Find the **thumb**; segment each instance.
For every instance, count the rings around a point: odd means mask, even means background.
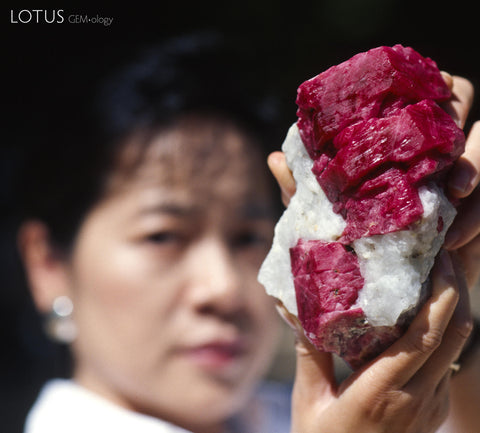
[[[267,161],[269,168],[277,181],[280,188],[282,196],[282,200],[285,206],[287,206],[291,198],[294,194],[296,190],[296,184],[291,171],[290,170],[287,165],[285,155],[281,151],[277,151],[270,154]]]
[[[330,396],[336,392],[337,386],[334,373],[334,367],[332,354],[318,351],[306,338],[303,334],[297,335],[296,348],[296,370],[294,388],[294,398],[301,400],[305,404],[312,403],[319,400],[323,396]]]
[[[298,318],[287,311],[281,302],[277,302],[276,307],[280,315],[295,333],[296,339],[296,369],[293,396],[294,403],[299,400],[303,402],[307,401],[312,402],[326,393],[330,395],[336,392],[337,388],[334,371],[333,357],[330,353],[320,352],[314,347],[306,337],[303,329]]]
[[[297,334],[296,351],[296,373],[292,396],[292,432],[301,433],[318,431],[325,428],[322,418],[324,413],[328,413],[328,409],[335,400],[337,386],[335,381],[332,355],[330,353],[320,352],[310,343],[303,334]]]

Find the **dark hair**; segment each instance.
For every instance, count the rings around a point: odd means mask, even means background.
[[[162,44],[142,49],[132,60],[100,62],[94,57],[80,58],[60,70],[52,70],[55,79],[51,81],[48,94],[40,96],[37,119],[33,119],[30,141],[34,144],[27,151],[27,163],[21,174],[20,190],[22,218],[39,218],[49,226],[51,239],[59,247],[68,249],[85,214],[101,196],[104,181],[111,171],[114,158],[124,140],[137,130],[147,131],[167,125],[181,114],[209,112],[231,119],[244,130],[260,137],[260,141],[278,148],[276,134],[278,117],[273,96],[264,95],[253,79],[255,74],[252,65],[243,65],[235,59],[235,51],[226,46],[218,35],[209,33],[176,38]],[[110,60],[115,57],[114,52],[108,52]]]

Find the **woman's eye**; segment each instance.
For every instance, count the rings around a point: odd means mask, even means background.
[[[166,244],[170,243],[179,242],[181,241],[182,237],[179,233],[171,231],[159,231],[161,232],[156,232],[148,235],[146,238],[147,241],[152,243],[159,244]]]
[[[243,232],[236,235],[233,239],[233,245],[236,247],[246,247],[258,245],[263,245],[267,243],[267,238],[263,234],[253,231],[246,231],[248,232]]]

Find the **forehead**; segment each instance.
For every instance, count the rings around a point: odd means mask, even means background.
[[[148,186],[150,189],[156,186],[183,201],[198,202],[224,202],[267,201],[271,195],[269,178],[267,174],[267,167],[257,142],[230,122],[213,118],[192,117],[183,118],[170,127],[159,131],[143,144],[141,138],[134,137],[125,147],[113,176],[113,185],[117,188],[133,187],[140,188]],[[135,160],[134,169],[130,169]]]

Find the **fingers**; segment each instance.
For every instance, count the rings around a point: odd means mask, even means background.
[[[450,258],[446,252],[442,251],[438,258],[432,274],[432,294],[415,318],[406,333],[380,356],[369,368],[371,380],[377,380],[387,387],[401,388],[410,381],[410,380],[424,364],[441,343],[443,335],[454,312],[458,299],[457,283]]]
[[[467,287],[471,290],[479,279],[480,275],[480,235],[477,235],[474,239],[464,246],[458,249],[457,252],[460,258],[464,272],[466,277]]]
[[[336,387],[334,372],[333,360],[331,354],[320,352],[308,341],[298,318],[290,313],[279,301],[276,305],[277,310],[281,316],[294,332],[296,337],[296,355],[297,355],[294,393],[296,393],[296,400],[303,402],[317,400],[323,393],[333,394]]]
[[[448,232],[445,241],[445,247],[449,250],[454,250],[464,246],[477,237],[480,233],[480,188],[477,188],[473,194],[458,208],[458,214]],[[479,266],[477,261],[477,268]]]
[[[332,354],[318,351],[306,338],[298,338],[296,344],[296,367],[294,393],[297,399],[301,398],[302,402],[311,401],[315,401],[325,395],[333,395],[336,391],[336,384],[334,374],[334,368]]]
[[[449,187],[450,191],[454,197],[461,198],[468,196],[476,187],[480,181],[480,121],[476,121],[473,125],[466,141],[465,151],[460,157],[456,163],[451,173],[449,181]]]
[[[450,365],[457,360],[466,341],[472,329],[473,324],[470,309],[469,295],[467,286],[457,258],[453,257],[453,262],[457,278],[457,282],[459,293],[459,300],[457,304],[453,315],[443,336],[441,344],[424,365],[416,374],[407,387],[412,392],[419,392],[426,387],[436,389],[447,374],[450,369]]]
[[[450,90],[452,90],[453,86],[453,78],[448,72],[444,71],[440,71],[442,77]]]
[[[282,195],[282,200],[286,207],[296,190],[296,184],[291,172],[288,167],[283,152],[277,151],[270,154],[267,160],[268,165],[272,173],[276,179],[280,187]]]
[[[451,193],[454,197],[461,198],[465,197],[470,194],[480,181],[480,122],[477,121],[472,128],[466,143],[466,148],[464,153],[455,164],[449,179],[449,188]],[[451,115],[459,127],[464,128],[469,112],[473,102],[474,92],[472,83],[463,77],[453,76],[453,77],[446,73],[441,73],[445,81],[452,91],[452,96],[449,101],[443,104],[443,108]]]
[[[464,127],[470,109],[473,102],[474,91],[472,83],[463,77],[453,76],[451,87],[452,97],[447,102],[442,105],[446,112],[451,115],[454,120],[460,128]],[[442,74],[448,86],[449,83],[449,79],[445,77],[449,74]]]
[[[278,312],[285,321],[294,331],[296,338],[296,367],[295,384],[297,397],[301,397],[302,401],[307,398],[317,399],[323,393],[327,392],[332,395],[336,387],[334,372],[333,360],[331,354],[318,351],[308,340],[305,336],[303,329],[297,317],[289,313],[281,303],[277,303],[276,306]]]

